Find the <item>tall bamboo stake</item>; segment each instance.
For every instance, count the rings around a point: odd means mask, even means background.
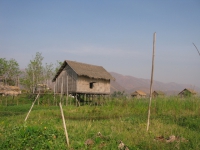
[[[38,94],[34,102],[33,102],[31,107],[25,119],[25,121],[26,121],[34,105],[36,101],[39,96],[39,92]]]
[[[150,118],[150,110],[151,106],[152,92],[153,79],[154,69],[154,59],[155,53],[154,55],[155,51],[156,37],[156,31],[153,36],[153,48],[152,63],[152,67],[151,76],[150,91],[150,97],[149,102],[148,113],[147,128],[147,132],[149,130]]]
[[[62,117],[63,125],[65,133],[66,139],[66,141],[69,148],[69,140],[66,126],[64,115],[61,102],[59,104]]]
[[[196,49],[200,56],[200,53],[198,49],[194,43],[192,44],[194,45]]]

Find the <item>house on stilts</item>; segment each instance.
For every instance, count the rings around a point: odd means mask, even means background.
[[[52,81],[54,82],[54,89],[55,93],[61,93],[66,95],[70,94],[76,97],[76,98],[79,102],[82,101],[92,100],[94,95],[95,96],[99,96],[108,95],[110,94],[110,81],[115,78],[113,78],[102,66],[99,66],[88,64],[77,62],[75,61],[65,60],[56,74]]]

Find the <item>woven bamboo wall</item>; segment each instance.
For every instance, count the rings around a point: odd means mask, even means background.
[[[110,82],[109,80],[97,79],[92,79],[87,77],[81,76],[79,76],[77,82],[77,92],[81,93],[102,94],[109,94],[110,92]],[[93,83],[93,87],[91,89],[90,84],[91,83]]]

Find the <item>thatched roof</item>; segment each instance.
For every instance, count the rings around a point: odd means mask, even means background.
[[[147,94],[142,91],[137,90],[137,91],[134,92],[130,95],[134,96],[138,95],[138,94],[142,96],[147,96],[145,95]]]
[[[192,94],[197,94],[197,92],[192,89],[185,88],[184,90],[179,93],[180,94],[184,92],[185,91],[187,91],[191,93]]]
[[[101,66],[99,66],[87,64],[74,61],[65,60],[55,76],[52,81],[54,82],[59,75],[66,66],[67,65],[73,69],[79,77],[80,76],[86,76],[90,78],[99,79],[103,79],[108,80],[115,79]]]

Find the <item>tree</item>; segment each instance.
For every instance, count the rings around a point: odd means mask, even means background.
[[[7,66],[7,60],[4,58],[0,58],[0,76],[4,76]]]
[[[19,65],[15,59],[6,60],[5,58],[0,58],[0,76],[2,76],[4,78],[6,86],[7,84],[10,85],[15,85],[17,84],[16,80],[17,81],[19,76],[21,72],[19,68]]]
[[[44,71],[42,64],[42,62],[44,58],[43,58],[41,53],[37,52],[34,59],[32,60],[30,60],[30,64],[28,64],[27,68],[25,70],[25,74],[23,79],[22,80],[23,85],[27,87],[31,93],[32,90],[33,94],[37,88],[39,83],[43,83],[44,78],[43,73],[43,69]]]
[[[61,62],[57,60],[57,63],[54,65],[56,65],[55,69],[55,73],[57,73],[61,66],[62,66],[63,62]]]
[[[113,92],[111,96],[115,98],[122,98],[126,96],[125,93],[125,91],[120,92],[122,91],[114,91],[114,94]]]
[[[49,86],[48,81],[48,80],[52,80],[52,78],[54,74],[54,68],[52,63],[48,64],[46,63],[44,68],[43,69],[43,75],[45,80],[44,83],[44,85],[46,81],[46,85]]]
[[[17,60],[12,59],[8,61],[8,65],[6,74],[8,79],[9,79],[10,83],[9,81],[9,85],[17,85],[17,82],[15,81],[18,81],[19,76],[21,72],[19,68],[19,64],[15,61]]]
[[[44,67],[42,62],[44,58],[41,53],[37,52],[33,60],[30,60],[30,62],[25,70],[24,75],[24,76],[21,82],[28,90],[30,92],[34,93],[38,88],[39,84],[43,84],[44,87],[49,87],[49,80],[52,80],[53,76],[55,73],[54,65],[52,63],[48,64],[46,63]],[[59,65],[59,62],[58,63]]]

